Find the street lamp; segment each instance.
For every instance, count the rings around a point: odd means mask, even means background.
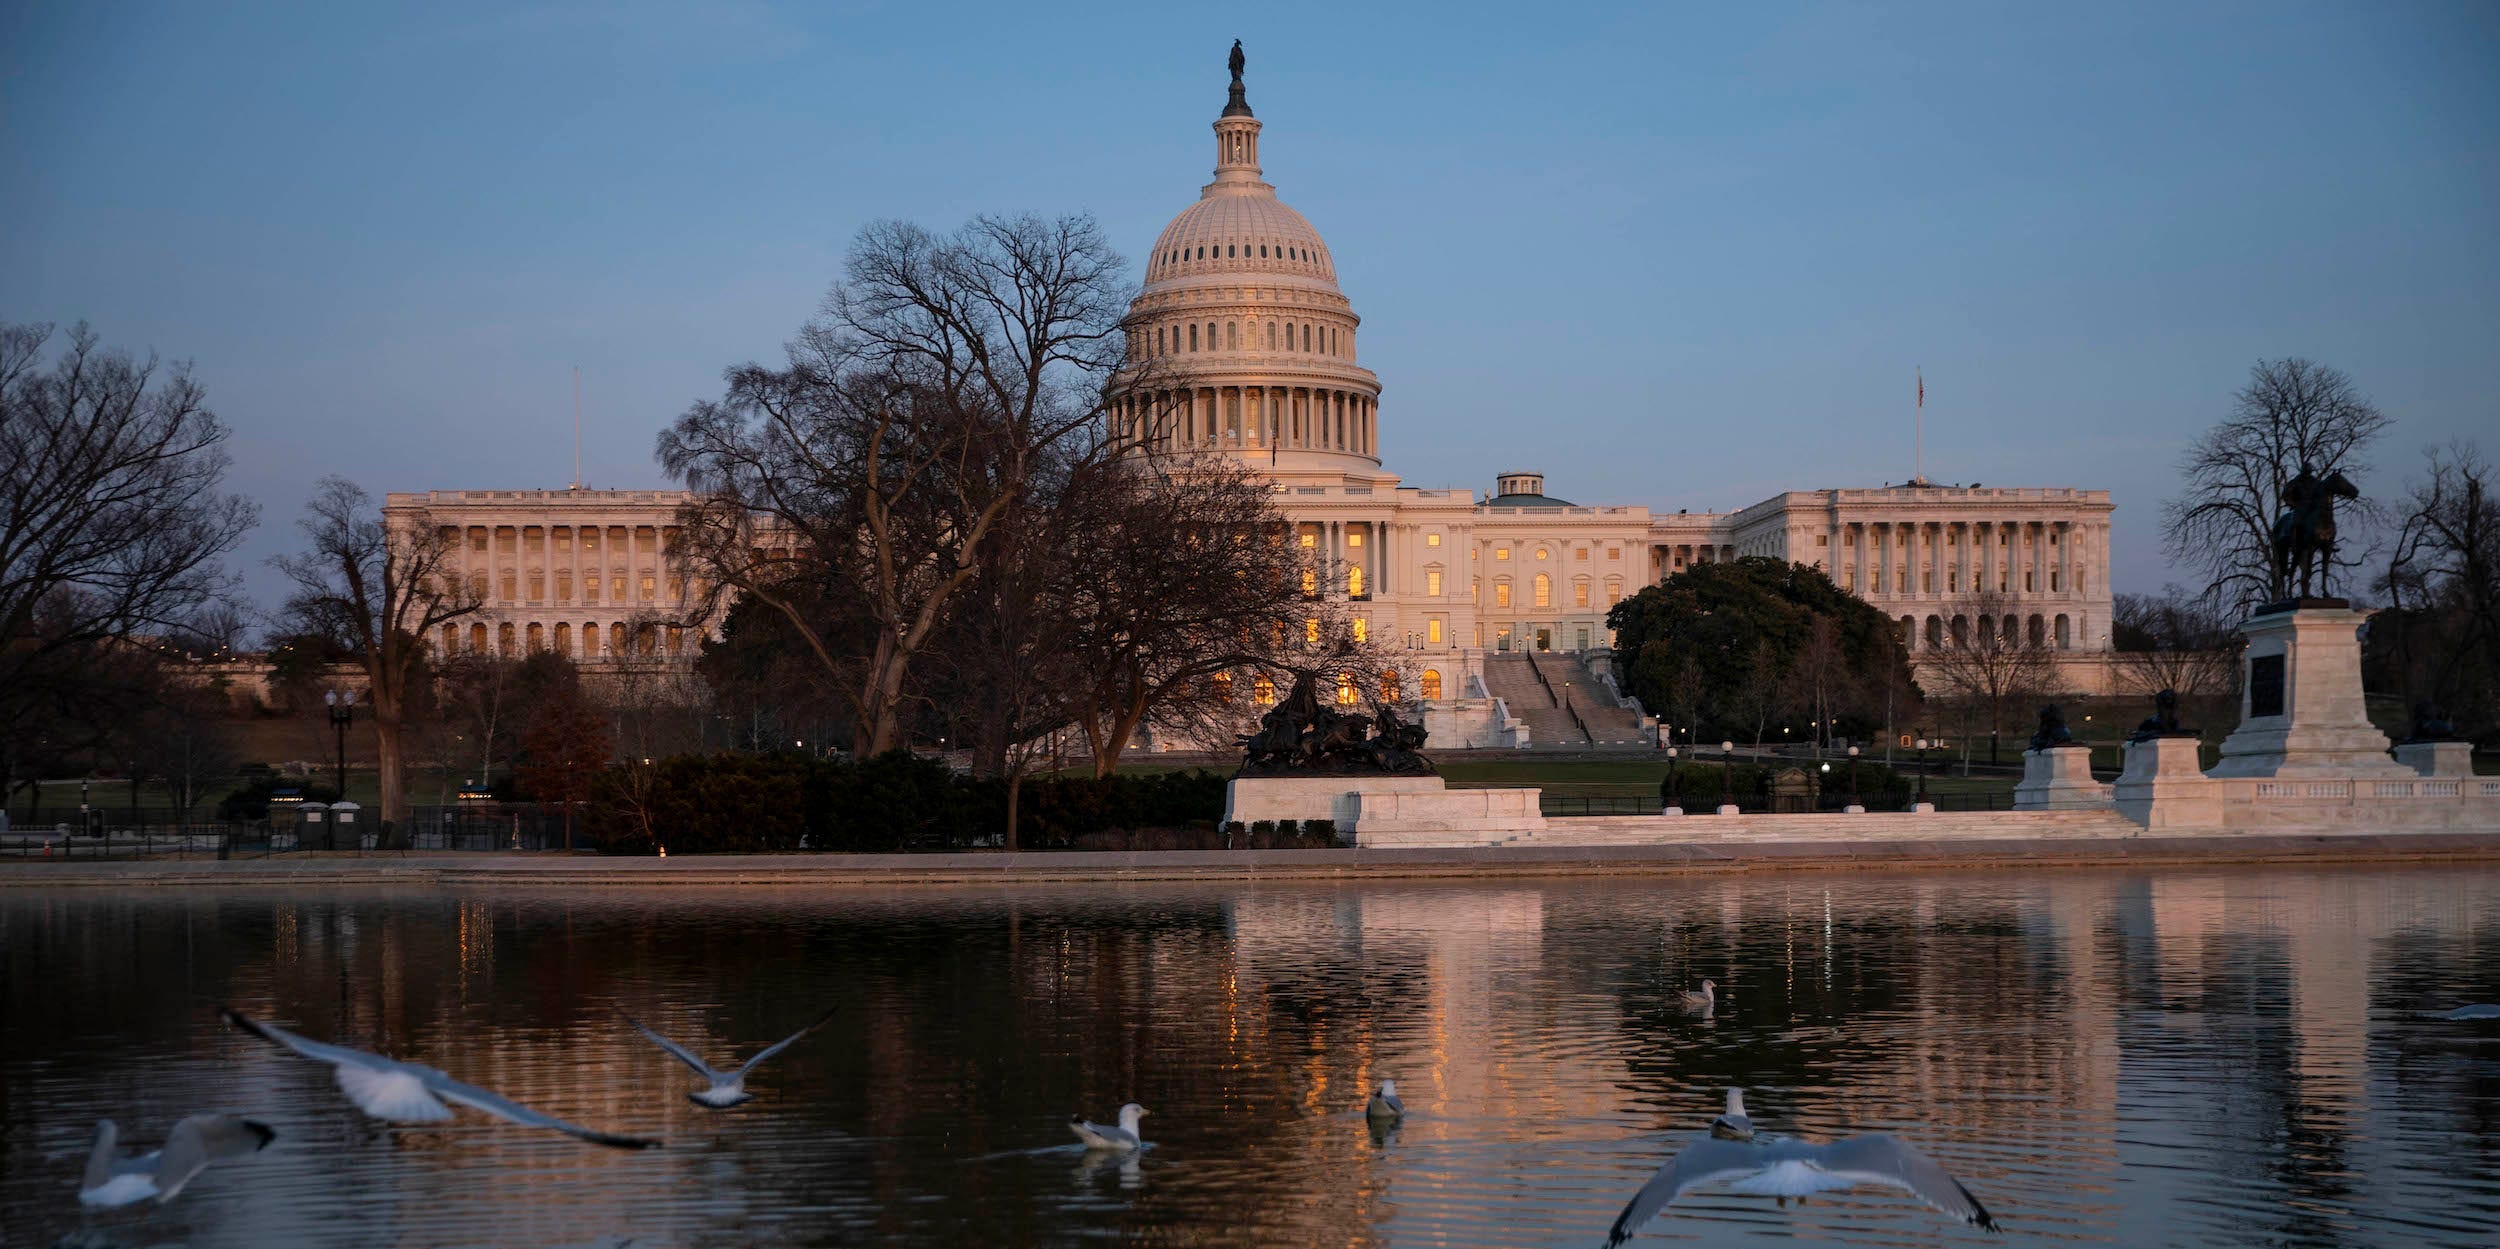
[[[339,801],[346,798],[344,775],[344,734],[351,720],[356,694],[351,688],[343,694],[337,690],[325,691],[324,702],[335,734],[337,755],[336,783]]]
[[[1915,746],[1919,752],[1919,775],[1918,786],[1914,803],[1924,805],[1930,802],[1927,789],[1928,769],[1928,752],[1933,742],[1930,738],[1922,736],[1916,740]]]
[[[1676,765],[1679,751],[1671,745],[1665,749],[1668,761],[1666,777],[1662,784],[1660,793],[1662,814],[1681,814],[1679,796],[1676,786]]]
[[[1848,748],[1850,796],[1846,809],[1848,813],[1863,813],[1864,807],[1859,794],[1857,764],[1861,749],[1854,744]]]
[[[1723,740],[1722,745],[1722,793],[1719,814],[1730,814],[1735,806],[1732,790],[1732,740]]]

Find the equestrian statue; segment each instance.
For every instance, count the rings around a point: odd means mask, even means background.
[[[2322,479],[2305,460],[2298,475],[2284,486],[2281,497],[2284,509],[2273,526],[2271,542],[2273,580],[2275,592],[2304,599],[2327,592],[2336,544],[2335,499],[2359,499],[2359,490],[2339,471],[2330,470]]]

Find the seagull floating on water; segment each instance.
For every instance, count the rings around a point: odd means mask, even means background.
[[[1402,1118],[1405,1112],[1403,1104],[1396,1091],[1394,1080],[1383,1080],[1376,1091],[1368,1100],[1366,1106],[1366,1118],[1376,1122],[1393,1122]]]
[[[248,1018],[231,1009],[220,1006],[220,1015],[233,1025],[306,1058],[332,1066],[340,1090],[368,1116],[394,1122],[443,1122],[453,1117],[446,1101],[466,1106],[518,1125],[554,1129],[598,1145],[638,1150],[658,1146],[658,1140],[605,1133],[571,1123],[531,1109],[484,1089],[457,1081],[438,1069],[309,1039]]]
[[[2500,1004],[2470,1004],[2447,1012],[2435,1014],[2437,1018],[2452,1021],[2500,1020]]]
[[[753,1068],[822,1027],[833,1018],[836,1009],[828,1009],[825,1013],[796,1033],[759,1051],[743,1065],[731,1071],[716,1070],[683,1046],[661,1035],[629,1016],[625,1020],[663,1050],[694,1070],[710,1083],[710,1088],[685,1094],[688,1100],[702,1107],[716,1110],[727,1109],[753,1099],[743,1088],[743,1081]]]
[[[1820,1145],[1788,1138],[1761,1142],[1700,1138],[1684,1148],[1635,1195],[1609,1230],[1607,1249],[1620,1245],[1671,1202],[1693,1188],[1724,1181],[1736,1192],[1787,1198],[1871,1184],[1909,1191],[1932,1207],[1991,1232],[2000,1227],[1978,1200],[1941,1166],[1909,1144],[1889,1135],[1870,1133]],[[1731,1111],[1739,1104],[1732,1092]]]
[[[1727,1091],[1726,1111],[1711,1122],[1712,1137],[1728,1140],[1750,1141],[1754,1138],[1755,1130],[1752,1121],[1745,1111],[1742,1089],[1731,1089]]]
[[[1694,1013],[1708,1013],[1715,1009],[1715,980],[1703,979],[1700,991],[1685,991],[1678,993],[1677,1004],[1682,1010]]]
[[[1139,1131],[1139,1120],[1149,1112],[1143,1106],[1132,1102],[1123,1105],[1118,1112],[1118,1127],[1111,1127],[1091,1122],[1078,1115],[1071,1115],[1069,1123],[1072,1132],[1082,1140],[1089,1150],[1135,1151],[1144,1144]]]
[[[107,1208],[125,1206],[153,1196],[159,1204],[173,1200],[194,1177],[211,1163],[247,1156],[266,1146],[277,1134],[263,1123],[228,1115],[207,1114],[188,1116],[175,1125],[162,1149],[126,1158],[117,1155],[118,1127],[110,1118],[99,1122],[78,1195],[84,1205]]]

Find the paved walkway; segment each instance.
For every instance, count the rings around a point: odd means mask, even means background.
[[[736,855],[653,858],[547,854],[295,854],[273,859],[218,861],[210,858],[101,862],[22,860],[0,862],[0,890],[76,887],[409,885],[414,886],[853,886],[1070,881],[1151,881],[1310,880],[1707,873],[1792,870],[2370,862],[2500,862],[2500,831],[2464,833],[2325,835],[2232,835],[2129,838],[1905,838],[1876,841],[1681,842],[1612,846],[1514,846],[1482,848],[1203,852],[1065,852],[892,855]]]

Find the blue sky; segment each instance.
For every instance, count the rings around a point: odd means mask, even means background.
[[[2392,494],[2429,444],[2472,435],[2500,454],[2500,14],[2490,3],[1625,7],[1257,5],[1214,17],[1198,6],[662,5],[316,6],[17,3],[0,8],[0,318],[91,323],[109,342],[191,359],[235,434],[236,484],[264,502],[264,525],[241,556],[262,595],[312,478],[339,471],[374,489],[561,487],[571,474],[570,367],[583,370],[586,477],[599,486],[665,485],[649,456],[655,432],[741,360],[770,357],[816,306],[855,230],[879,216],[948,227],[979,211],[1092,212],[1132,258],[1207,179],[1230,39],[1244,39],[1268,179],[1328,237],[1381,379],[1385,458],[1414,485],[1488,488],[1497,469],[1535,467],[1575,502],[1729,509],[1784,489],[1882,483],[1910,474],[1912,369],[1926,370],[1928,474],[1945,480],[2112,489],[2120,590],[2163,581],[2156,522],[2182,444],[2222,413],[2253,359],[2297,353],[2343,368],[2398,423],[2364,488]]]

